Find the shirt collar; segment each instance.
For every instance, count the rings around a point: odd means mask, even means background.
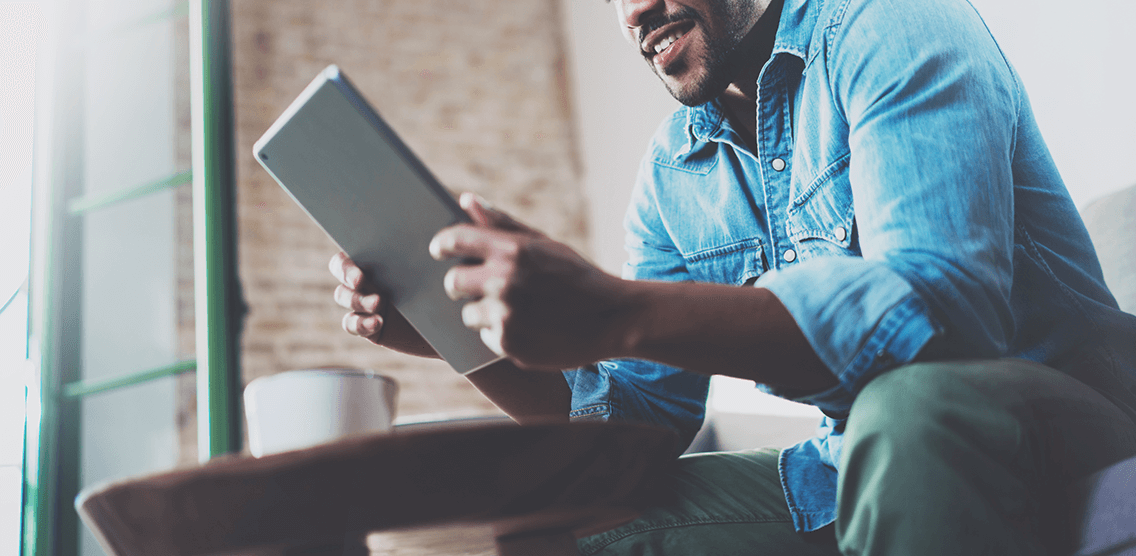
[[[785,0],[777,30],[770,62],[780,54],[788,54],[798,57],[807,64],[820,13],[825,0]],[[691,151],[696,140],[706,142],[724,139],[726,135],[734,133],[725,117],[718,100],[714,100],[699,106],[686,108],[687,120],[686,128],[688,133],[687,143],[675,156],[679,158]]]
[[[710,141],[720,130],[725,123],[728,127],[728,123],[717,99],[701,105],[687,108],[687,129],[691,140]]]
[[[774,58],[778,53],[787,53],[798,57],[807,62],[817,25],[820,13],[823,8],[824,0],[785,0],[774,44],[773,53]]]

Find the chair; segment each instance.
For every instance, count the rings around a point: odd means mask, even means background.
[[[1076,556],[1136,556],[1136,457],[1116,464],[1074,485],[1070,493],[1073,506],[1075,537],[1077,544]],[[1116,298],[1121,309],[1129,313],[1136,313],[1136,185],[1093,202],[1081,212],[1098,253],[1106,281]]]

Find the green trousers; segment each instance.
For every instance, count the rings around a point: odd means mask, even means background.
[[[691,455],[678,460],[667,503],[650,509],[633,522],[578,541],[581,555],[798,555],[892,556],[1069,554],[1068,524],[1063,495],[1069,482],[1136,453],[1136,425],[1114,405],[1087,386],[1045,366],[1021,360],[988,361],[914,364],[896,369],[874,379],[858,396],[847,424],[838,480],[838,518],[834,525],[814,533],[801,534],[794,531],[777,472],[777,451],[772,449]]]

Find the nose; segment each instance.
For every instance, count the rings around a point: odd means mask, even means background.
[[[665,0],[616,0],[616,6],[620,24],[622,29],[634,40],[636,35],[635,30],[642,25],[644,19],[648,14],[665,13]]]

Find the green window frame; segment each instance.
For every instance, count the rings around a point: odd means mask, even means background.
[[[235,163],[229,0],[190,0],[165,12],[149,15],[113,33],[189,15],[193,168],[101,197],[83,195],[81,121],[84,60],[82,46],[57,40],[52,68],[55,94],[49,107],[53,129],[45,130],[50,138],[35,155],[49,159],[50,182],[37,184],[35,202],[43,206],[33,218],[33,272],[29,286],[31,335],[38,350],[30,355],[38,370],[38,384],[29,385],[29,409],[25,434],[22,556],[77,556],[79,549],[79,520],[72,503],[80,488],[80,405],[86,397],[192,371],[197,375],[199,459],[203,460],[241,450],[239,338],[244,310],[236,268]],[[196,323],[196,360],[176,362],[110,380],[82,381],[80,353],[82,274],[64,270],[81,268],[83,240],[81,226],[84,216],[100,209],[192,182],[194,222],[194,259]],[[61,9],[83,10],[83,0],[66,0]],[[61,28],[56,37],[79,36],[76,29]]]

